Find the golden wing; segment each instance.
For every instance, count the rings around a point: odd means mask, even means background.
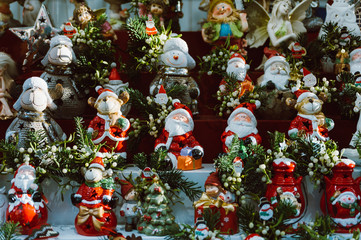
[[[293,32],[296,34],[302,33],[307,31],[302,22],[305,19],[306,15],[306,11],[309,7],[312,1],[313,0],[304,0],[299,4],[291,11],[289,15],[291,24],[292,26]]]
[[[269,21],[270,17],[267,11],[256,1],[252,1],[247,7],[246,10],[248,18],[249,31],[246,37],[247,41],[247,43],[250,47],[255,48],[261,46],[265,43],[268,38],[267,25]]]

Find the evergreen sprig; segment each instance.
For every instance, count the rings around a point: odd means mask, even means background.
[[[7,221],[3,223],[4,224],[0,226],[0,240],[14,240],[18,239],[17,236],[20,235],[19,224],[20,223],[8,222]]]
[[[306,240],[314,240],[318,239],[322,240],[326,240],[330,239],[330,237],[335,231],[335,225],[330,216],[316,215],[315,219],[313,222],[303,223],[299,224],[296,234],[294,235],[295,239]],[[357,239],[359,238],[355,238],[353,239]]]

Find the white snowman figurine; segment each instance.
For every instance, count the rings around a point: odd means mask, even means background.
[[[182,39],[177,37],[173,37],[166,41],[163,50],[164,53],[159,56],[159,64],[162,65],[162,70],[156,77],[152,82],[150,86],[150,95],[155,96],[158,92],[161,85],[167,90],[171,89],[177,85],[185,87],[185,91],[180,96],[176,96],[181,102],[183,104],[187,105],[192,111],[193,115],[198,114],[197,100],[196,100],[200,93],[198,85],[194,79],[190,76],[188,70],[195,68],[195,60],[189,55],[188,50],[188,46],[186,42]]]
[[[202,240],[208,237],[209,229],[207,226],[205,221],[203,217],[199,217],[198,219],[197,217],[195,232],[195,236],[197,240]]]
[[[76,57],[72,49],[72,41],[67,36],[59,35],[51,39],[49,50],[41,63],[45,66],[45,72],[40,77],[47,82],[49,89],[53,89],[59,82],[63,87],[63,94],[61,99],[56,100],[58,107],[53,116],[58,119],[71,119],[82,114],[85,110],[87,103],[84,93],[78,89],[72,77],[72,73],[70,65],[71,64],[76,62]]]
[[[268,198],[263,197],[260,199],[259,210],[259,215],[261,220],[266,221],[270,220],[273,216],[273,208],[270,203],[267,199]]]

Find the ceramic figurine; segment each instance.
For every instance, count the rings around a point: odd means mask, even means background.
[[[226,70],[227,76],[231,77],[235,77],[239,86],[239,97],[240,97],[247,91],[253,91],[254,87],[254,86],[251,79],[250,78],[247,74],[247,69],[248,71],[250,65],[246,64],[245,60],[241,54],[239,53],[234,53],[230,58],[227,64],[227,68]],[[223,79],[220,83],[219,88],[222,93],[226,93],[227,85],[225,80]]]
[[[66,136],[59,125],[47,114],[46,109],[48,108],[54,111],[57,107],[54,103],[50,95],[57,95],[61,94],[61,86],[54,89],[49,93],[47,83],[42,78],[36,77],[31,77],[26,80],[23,85],[23,90],[20,96],[13,106],[18,113],[16,118],[12,122],[7,129],[5,139],[8,141],[14,141],[18,138],[17,148],[24,147],[27,141],[28,131],[38,131],[43,130],[46,134],[46,140],[48,143],[65,140]]]
[[[244,11],[240,11],[235,8],[233,1],[229,0],[212,0],[209,5],[207,21],[202,27],[202,37],[205,42],[210,43],[224,43],[227,38],[231,37],[231,45],[242,42],[240,40],[248,29],[247,15]],[[242,45],[236,44],[240,46]]]
[[[264,238],[257,234],[253,234],[255,233],[249,235],[243,240],[266,240]]]
[[[353,75],[354,74],[357,72],[361,73],[361,48],[355,48],[350,54],[350,64],[349,62],[350,67],[350,71]]]
[[[306,32],[307,31],[302,22],[306,15],[305,13],[309,6],[312,0],[305,0],[300,3],[292,10],[292,2],[289,0],[275,0],[273,6],[271,16],[268,13],[257,1],[253,1],[251,5],[248,6],[247,10],[250,28],[247,38],[249,46],[255,48],[263,45],[269,37],[270,39],[270,45],[276,48],[284,43],[288,45],[297,39],[297,34]]]
[[[204,154],[204,150],[203,149],[193,135],[194,124],[191,112],[188,107],[180,103],[178,99],[174,99],[173,102],[175,108],[176,109],[169,113],[165,120],[165,126],[160,136],[156,139],[155,146],[155,150],[162,148],[168,150],[168,155],[174,168],[185,170],[189,170],[201,168],[202,164],[202,158]]]
[[[198,85],[194,79],[190,76],[188,70],[195,68],[195,62],[193,58],[189,55],[188,50],[188,45],[183,39],[179,38],[170,38],[165,44],[163,50],[164,53],[159,56],[160,63],[163,67],[161,71],[152,82],[150,86],[150,95],[153,96],[157,93],[161,85],[163,85],[165,89],[172,89],[173,87],[178,85],[183,86],[186,88],[185,90],[179,98],[182,104],[187,105],[191,110],[194,115],[198,113],[197,100],[196,100],[200,93]]]
[[[6,220],[6,212],[8,205],[8,199],[6,195],[6,190],[5,186],[1,188],[0,189],[0,225],[3,225]]]
[[[324,177],[326,185],[325,188],[325,192],[322,196],[321,201],[321,209],[323,213],[329,215],[330,217],[336,225],[336,233],[346,233],[361,229],[361,214],[360,201],[361,195],[360,186],[361,176],[353,180],[352,173],[356,163],[348,159],[342,159],[332,168],[332,178],[325,176]]]
[[[155,24],[153,18],[151,14],[148,14],[148,20],[146,22],[146,34],[150,36],[157,34],[158,32],[157,27],[156,29]]]
[[[253,113],[257,107],[261,106],[258,100],[256,104],[252,103],[242,103],[232,112],[227,121],[228,126],[226,128],[221,137],[221,140],[223,144],[223,151],[227,152],[232,143],[233,138],[236,136],[247,144],[251,144],[253,145],[260,144],[262,141],[257,129],[257,121]]]
[[[33,26],[37,18],[37,16],[40,10],[42,3],[45,0],[25,0],[23,1],[19,1],[23,6],[23,25],[28,26]]]
[[[35,168],[27,163],[23,163],[17,170],[14,175],[14,177],[11,181],[12,185],[8,193],[9,207],[8,205],[6,216],[7,221],[19,223],[21,234],[29,235],[47,223],[48,213],[47,206],[46,208],[47,200],[40,191],[39,186],[36,182],[36,173]]]
[[[155,96],[154,101],[155,102],[160,105],[165,105],[168,101],[168,97],[166,92],[163,86],[164,85],[161,85],[158,92]]]
[[[104,84],[103,85],[104,88],[112,91],[117,95],[119,96],[122,92],[124,92],[129,85],[129,83],[123,83],[119,74],[116,68],[116,64],[114,63],[111,65],[112,69],[109,76],[109,82]],[[123,116],[126,116],[129,112],[131,108],[131,106],[129,102],[128,103],[124,103],[121,107],[121,111]]]
[[[306,12],[306,17],[303,21],[304,25],[306,28],[308,32],[318,32],[323,24],[323,19],[315,15],[318,13],[316,12],[319,7],[319,1],[317,0],[313,0],[310,5]]]
[[[305,134],[309,136],[318,138],[320,140],[325,141],[329,139],[328,132],[332,130],[334,126],[334,122],[331,118],[326,118],[322,111],[323,100],[319,99],[317,95],[306,90],[294,90],[297,97],[297,100],[294,106],[298,113],[296,117],[291,123],[289,128],[288,135],[292,138]]]
[[[354,148],[356,147],[356,143],[358,138],[357,136],[358,132],[361,132],[361,120],[360,116],[359,119],[357,123],[357,126],[356,131],[353,135],[349,145]],[[361,108],[361,93],[360,95],[357,91],[356,94],[356,98],[354,110],[356,112],[360,112]]]
[[[274,208],[281,200],[287,202],[293,205],[296,211],[295,215],[291,217],[287,222],[289,224],[296,222],[302,217],[306,207],[304,196],[301,185],[302,175],[297,178],[294,177],[294,170],[296,166],[296,162],[290,159],[286,158],[278,158],[273,161],[273,170],[274,174],[272,178],[272,183],[268,184],[265,196]]]
[[[166,0],[150,0],[145,6],[142,2],[138,4],[139,10],[139,16],[142,17],[146,16],[149,14],[151,15],[153,20],[154,20],[156,27],[164,27],[164,17],[166,13],[166,9],[170,1]]]
[[[113,148],[114,152],[125,158],[127,157],[126,150],[126,142],[128,138],[128,131],[130,127],[130,121],[122,115],[121,108],[122,105],[128,102],[129,98],[128,92],[124,91],[119,96],[109,89],[105,89],[99,86],[95,88],[99,95],[97,99],[93,97],[89,97],[88,103],[98,111],[97,115],[90,123],[88,127],[88,132],[92,133],[92,139],[95,144],[100,144],[105,143],[105,145],[101,147],[100,152],[109,152]]]
[[[207,238],[209,233],[209,229],[203,217],[198,217],[195,224],[195,235],[196,239],[201,240],[203,240]]]
[[[17,27],[21,26],[21,23],[13,18],[13,15],[10,9],[10,4],[16,1],[17,0],[0,0],[0,36],[4,33],[7,28],[12,27]]]
[[[355,8],[355,4],[350,5],[347,0],[334,0],[332,5],[327,4],[326,7],[326,16],[325,20],[324,25],[331,22],[336,23],[340,28],[345,27],[347,27],[348,31],[353,33],[352,34],[356,36],[361,36],[361,32],[359,27],[356,22]],[[323,27],[322,26],[319,34],[319,38],[323,35],[325,34]]]
[[[43,60],[42,63],[45,67],[45,72],[40,77],[44,79],[47,82],[49,89],[53,89],[59,82],[63,88],[63,96],[58,100],[58,107],[53,116],[58,119],[72,119],[76,116],[80,116],[85,110],[87,103],[83,92],[78,89],[75,82],[72,78],[72,73],[70,65],[76,63],[76,57],[72,48],[73,46],[72,41],[67,36],[59,35],[52,38],[50,42],[50,48]]]
[[[275,89],[283,91],[286,91],[288,88],[288,82],[290,78],[290,68],[289,64],[284,56],[277,55],[279,56],[272,56],[265,62],[264,67],[264,75],[261,76],[258,80],[259,85],[262,87],[266,87],[271,90]]]
[[[123,28],[125,26],[126,22],[130,15],[126,8],[124,9],[121,8],[121,4],[125,3],[128,1],[120,0],[106,0],[104,1],[110,4],[109,10],[109,14],[110,24],[111,24],[113,29],[115,30],[119,30]]]
[[[17,70],[15,61],[7,54],[3,52],[0,52],[0,119],[3,120],[15,117],[16,116],[16,112],[15,111],[11,106],[12,97],[11,94],[12,90],[14,90],[15,84],[14,78],[17,76]]]
[[[80,209],[75,219],[75,227],[78,233],[78,234],[86,236],[97,236],[106,235],[106,232],[102,228],[115,230],[117,223],[116,215],[112,210],[116,205],[117,197],[113,197],[114,189],[114,182],[112,177],[110,171],[106,171],[103,162],[101,153],[97,153],[95,157],[90,164],[84,175],[85,182],[79,188],[76,193],[71,195],[72,204]]]
[[[303,78],[302,79],[305,87],[309,87],[309,88],[313,87],[317,84],[317,80],[316,76],[305,68],[302,69],[303,74]]]
[[[259,213],[260,219],[264,221],[268,221],[268,220],[272,219],[273,215],[273,207],[270,202],[269,202],[267,198],[263,197],[261,197],[260,200],[260,204],[258,205],[259,209]]]
[[[62,33],[63,31],[64,36],[66,36],[71,39],[72,39],[74,35],[78,32],[76,28],[70,23],[72,22],[68,22],[64,23],[61,27]]]
[[[238,204],[234,202],[236,201],[226,202],[220,198],[221,194],[225,192],[223,188],[222,184],[219,179],[218,172],[212,172],[208,177],[205,183],[205,191],[199,200],[194,202],[195,214],[195,222],[199,217],[203,217],[204,209],[210,209],[211,211],[215,211],[220,212],[220,221],[216,224],[215,228],[220,231],[221,234],[235,234],[239,231],[237,214]]]
[[[168,235],[171,231],[176,231],[180,228],[176,222],[175,224],[175,218],[172,214],[172,210],[170,207],[170,200],[167,196],[167,190],[162,186],[164,186],[160,179],[158,175],[156,174],[149,183],[150,184],[145,185],[144,193],[144,197],[145,201],[142,204],[140,212],[141,212],[137,228],[139,233],[144,234],[148,236],[163,236]]]
[[[120,215],[124,217],[125,217],[126,222],[125,227],[125,231],[132,231],[133,229],[137,229],[138,216],[139,212],[139,208],[136,199],[137,193],[134,187],[130,182],[123,180],[121,180],[121,193],[124,200],[124,202],[120,210]]]
[[[350,72],[350,63],[349,65],[350,60],[349,55],[347,51],[344,50],[346,49],[341,49],[336,55],[336,61],[334,67],[334,74],[337,75],[343,72]]]

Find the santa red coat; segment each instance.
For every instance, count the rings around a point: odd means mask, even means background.
[[[243,140],[247,140],[245,139],[250,138],[252,139],[252,144],[261,144],[262,140],[260,135],[257,133],[252,133],[244,137],[238,139],[245,141]],[[224,131],[222,135],[221,136],[221,140],[223,144],[222,146],[223,152],[228,152],[228,147],[226,145],[226,141],[227,137],[234,135],[235,135],[235,133],[229,130],[228,131]]]
[[[292,121],[289,129],[288,134],[289,135],[296,133],[302,130],[307,134],[313,137],[317,137],[320,140],[325,141],[329,139],[328,134],[328,129],[322,126],[319,126],[318,123],[316,116],[312,115],[310,115],[298,114],[296,118]]]
[[[46,206],[46,200],[43,199],[39,202],[34,202],[32,198],[32,194],[34,193],[36,189],[30,189],[26,192],[24,192],[19,188],[13,185],[9,191],[9,194],[15,194],[17,200],[13,203],[9,203],[6,213],[6,217],[7,221],[12,221],[18,223],[21,228],[21,233],[25,235],[30,235],[34,229],[37,229],[47,223],[48,213]]]
[[[115,125],[110,126],[111,120],[108,115],[102,115],[98,113],[96,117],[91,121],[88,127],[88,131],[93,132],[97,132],[96,136],[92,139],[95,144],[106,143],[107,147],[102,147],[101,152],[108,152],[113,147],[115,152],[121,153],[126,151],[126,141],[128,137],[127,133],[130,127],[130,121],[123,116],[121,118],[125,119],[127,124],[123,129],[119,126]]]
[[[169,133],[164,128],[162,132],[162,133],[156,140],[155,145],[155,149],[157,149],[162,146],[166,146],[168,152],[173,154],[177,159],[179,155],[180,157],[180,152],[183,148],[187,147],[194,148],[201,150],[203,153],[203,149],[193,135],[193,134],[192,130],[182,135],[174,136],[170,138],[169,137]]]
[[[79,212],[75,220],[75,226],[78,233],[82,235],[89,236],[95,236],[106,235],[98,226],[103,227],[110,229],[115,229],[117,222],[115,214],[108,205],[103,205],[103,199],[106,198],[110,200],[113,193],[115,189],[106,189],[102,187],[100,181],[93,186],[89,186],[92,184],[83,183],[80,187],[74,197],[81,197],[82,201],[77,207],[79,207]]]

